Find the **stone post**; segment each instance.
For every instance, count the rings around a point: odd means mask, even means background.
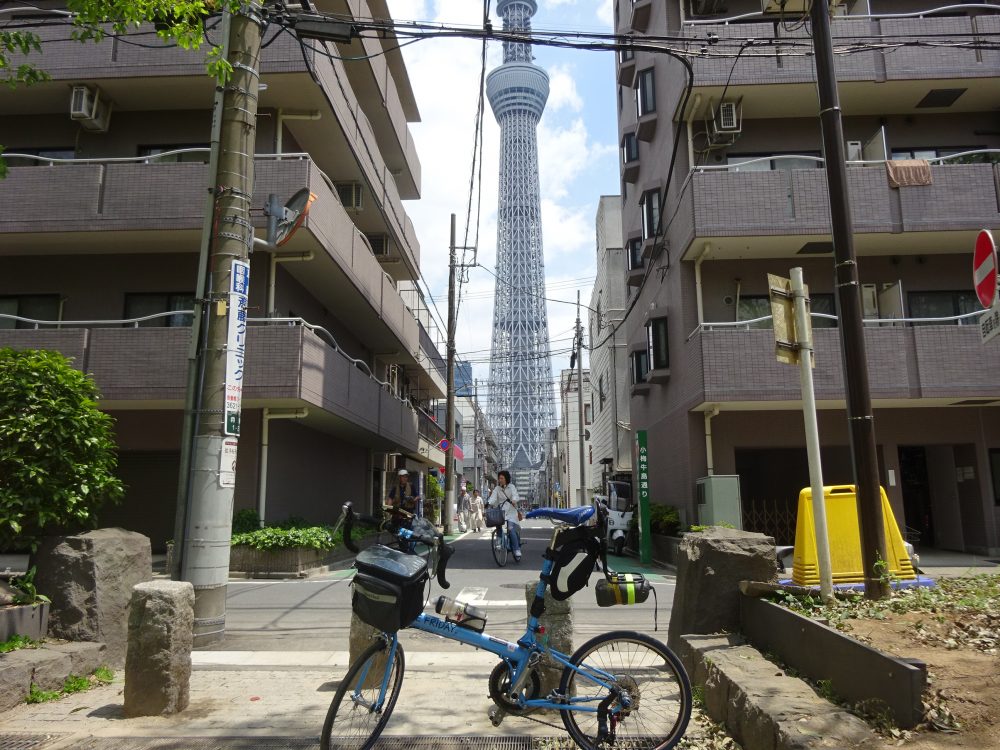
[[[773,538],[763,534],[710,526],[706,531],[685,534],[680,544],[677,568],[677,580],[669,627],[668,646],[677,653],[680,644],[680,635],[707,634],[739,631],[739,582],[743,580],[774,582],[778,579]]]
[[[550,590],[546,588],[544,603],[545,610],[539,620],[541,625],[545,628],[545,634],[539,639],[544,643],[546,639],[550,647],[568,655],[573,654],[573,621],[571,600],[558,601],[552,598]],[[540,695],[545,697],[552,690],[559,687],[564,666],[544,658],[538,670],[541,684]],[[525,584],[525,594],[528,617],[538,584],[537,580]]]
[[[159,580],[139,584],[134,586],[128,620],[128,645],[125,669],[124,711],[127,717],[175,714],[185,709],[189,701],[194,610],[194,590],[191,583]]]

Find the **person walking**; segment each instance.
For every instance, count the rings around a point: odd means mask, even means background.
[[[470,501],[470,515],[469,526],[477,533],[482,531],[484,523],[484,504],[478,489],[474,489]]]
[[[393,506],[411,513],[416,514],[419,497],[414,486],[411,482],[409,472],[404,468],[398,471],[398,483],[390,489],[385,505]]]
[[[512,484],[509,471],[501,470],[498,474],[498,480],[488,501],[489,507],[503,507],[512,551],[516,562],[521,561],[520,526],[521,515],[518,509],[519,497],[516,487]]]
[[[459,530],[462,534],[468,530],[470,523],[470,510],[471,508],[470,497],[464,484],[459,491],[458,507],[459,519]]]

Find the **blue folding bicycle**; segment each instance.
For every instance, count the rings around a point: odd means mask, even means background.
[[[540,709],[557,710],[570,737],[584,750],[640,749],[669,750],[682,739],[690,718],[692,693],[688,677],[677,656],[658,640],[636,631],[612,631],[591,639],[569,656],[549,647],[538,618],[543,614],[546,589],[557,599],[564,599],[587,584],[599,556],[604,576],[595,589],[599,605],[634,603],[648,596],[651,585],[639,575],[611,573],[606,564],[607,509],[597,500],[593,506],[571,509],[540,508],[527,513],[528,518],[548,518],[557,525],[546,550],[539,580],[524,634],[514,643],[484,633],[486,615],[475,606],[440,597],[436,608],[445,618],[423,613],[425,587],[431,575],[447,590],[446,566],[454,550],[430,524],[414,524],[414,529],[396,529],[396,537],[428,545],[428,559],[377,545],[356,554],[352,611],[379,632],[364,652],[353,662],[333,697],[321,734],[321,750],[367,750],[374,746],[390,718],[400,691],[406,661],[397,633],[408,626],[496,654],[500,658],[489,679],[489,693],[494,703],[488,714],[496,727],[506,715],[525,715]],[[357,553],[350,534],[355,523],[380,524],[376,519],[357,515],[347,503],[342,516],[345,546]],[[563,666],[559,687],[542,696],[538,669],[544,664]]]

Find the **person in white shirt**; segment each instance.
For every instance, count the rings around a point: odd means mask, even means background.
[[[515,561],[520,561],[521,557],[520,530],[520,518],[518,510],[519,496],[516,488],[510,481],[510,472],[502,469],[498,474],[498,481],[488,501],[489,507],[503,507],[505,514],[505,519],[507,524],[511,547]]]
[[[483,513],[484,509],[483,500],[480,495],[479,490],[473,490],[473,495],[470,501],[470,517],[469,526],[477,532],[481,532],[483,527],[484,521]]]

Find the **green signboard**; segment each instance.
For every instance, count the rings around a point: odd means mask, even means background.
[[[636,496],[638,500],[640,540],[640,562],[644,564],[652,563],[651,550],[651,538],[648,457],[647,432],[639,429],[636,434],[637,448],[637,489]]]

